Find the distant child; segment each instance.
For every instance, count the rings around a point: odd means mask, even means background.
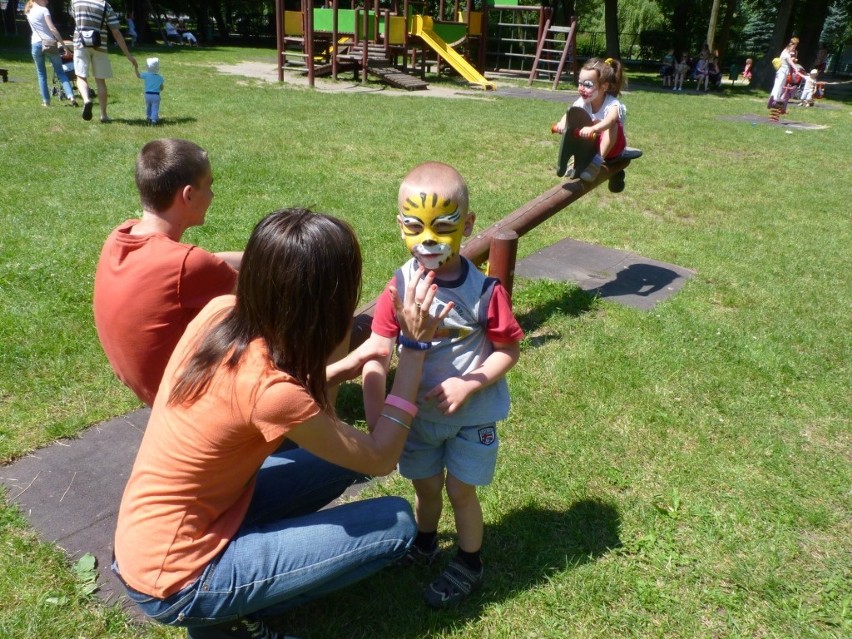
[[[675,70],[673,86],[673,91],[682,91],[682,84],[690,69],[688,56],[685,52],[681,57],[681,60],[675,66]]]
[[[675,66],[676,62],[674,54],[674,49],[669,49],[668,53],[662,58],[660,71],[663,81],[663,87],[668,87],[672,85],[673,78],[675,71]]]
[[[708,90],[709,80],[709,58],[702,55],[698,60],[695,67],[696,90],[700,92],[702,83],[704,84],[704,90]]]
[[[146,117],[148,124],[155,125],[159,123],[159,117],[160,95],[163,89],[164,84],[164,80],[159,71],[159,59],[155,57],[147,59],[147,71],[139,73],[137,69],[137,77],[144,81],[144,86],[146,109]]]
[[[752,75],[752,69],[753,61],[751,58],[747,58],[745,62],[745,66],[742,73],[743,79],[750,82]]]
[[[814,67],[804,79],[804,84],[800,98],[799,106],[813,107],[814,103],[815,93],[817,86],[817,80],[819,73],[818,69]]]
[[[505,374],[518,361],[523,332],[513,314],[507,290],[495,279],[484,276],[472,262],[460,255],[461,240],[471,234],[476,216],[470,212],[467,183],[454,168],[438,162],[428,162],[411,169],[399,189],[397,223],[412,258],[397,270],[389,285],[404,292],[405,283],[427,271],[434,271],[437,290],[431,311],[452,308],[429,343],[415,342],[401,335],[391,292],[388,287],[377,301],[370,340],[392,351],[397,341],[401,348],[427,351],[416,406],[385,393],[390,357],[365,364],[363,371],[364,406],[369,429],[376,424],[386,403],[416,416],[398,467],[402,476],[412,480],[416,494],[415,511],[418,533],[403,563],[433,564],[441,554],[437,539],[445,489],[454,513],[458,542],[458,553],[423,593],[427,604],[437,609],[459,602],[483,583],[484,571],[481,557],[484,523],[476,488],[492,483],[499,445],[497,422],[507,417],[510,403]]]
[[[598,137],[598,153],[579,177],[584,181],[593,181],[597,176],[604,159],[610,159],[622,154],[626,146],[624,124],[626,116],[626,108],[617,98],[626,85],[626,81],[620,61],[610,58],[603,60],[599,58],[591,58],[583,66],[579,74],[578,87],[580,97],[572,106],[582,107],[591,115],[593,124],[580,130],[579,135],[583,137]],[[554,128],[557,133],[565,132],[567,112]]]

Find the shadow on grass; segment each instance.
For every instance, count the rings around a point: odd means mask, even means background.
[[[597,295],[588,293],[575,284],[541,280],[531,280],[524,283],[523,288],[517,288],[513,298],[516,318],[526,334],[525,347],[537,347],[562,336],[553,331],[541,333],[540,329],[552,318],[561,316],[578,317],[594,309],[598,303]]]
[[[587,290],[586,294],[603,298],[633,295],[646,297],[666,288],[681,275],[670,269],[650,264],[636,263],[618,271],[616,278],[599,287]]]
[[[530,505],[510,513],[499,522],[487,526],[483,555],[486,566],[486,582],[482,589],[453,609],[433,611],[421,600],[422,589],[437,576],[448,559],[447,555],[435,567],[390,567],[354,586],[302,607],[271,622],[278,630],[315,639],[345,637],[349,639],[384,637],[407,639],[443,634],[479,618],[490,604],[510,600],[551,580],[552,575],[591,562],[622,545],[619,536],[620,516],[612,504],[590,499],[577,502],[565,511],[557,511]]]
[[[129,126],[147,127],[150,126],[154,129],[165,127],[175,124],[195,123],[197,119],[193,117],[178,117],[162,118],[157,125],[149,125],[146,119],[141,117],[139,118],[113,118],[110,120],[110,124],[121,124]]]

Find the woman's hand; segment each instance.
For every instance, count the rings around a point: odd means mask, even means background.
[[[421,265],[418,269],[416,277],[411,280],[406,287],[404,298],[401,300],[395,288],[391,287],[395,309],[401,332],[406,337],[421,342],[430,342],[438,326],[453,308],[454,304],[450,301],[437,316],[430,315],[429,310],[437,292],[438,287],[434,283],[435,275],[433,271],[426,272],[425,268]]]

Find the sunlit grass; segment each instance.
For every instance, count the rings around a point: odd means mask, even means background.
[[[794,110],[790,117],[827,127],[813,132],[760,124],[766,106],[759,92],[742,89],[709,95],[649,91],[637,80],[626,95],[628,142],[646,153],[627,170],[627,191],[616,196],[600,188],[521,239],[521,258],[566,236],[693,268],[697,275],[672,298],[648,313],[589,298],[573,285],[517,280],[514,305],[527,333],[521,361],[509,376],[514,408],[501,429],[502,447],[496,480],[481,492],[487,527],[484,552],[489,582],[482,594],[453,612],[431,613],[420,603],[418,590],[435,571],[390,571],[281,620],[292,633],[306,638],[843,637],[852,633],[849,586],[852,579],[850,388],[850,223],[848,159],[852,154],[848,104],[827,100],[818,109]],[[562,105],[497,97],[446,100],[317,92],[216,73],[215,64],[274,58],[270,51],[243,49],[157,51],[166,83],[159,128],[145,128],[141,87],[124,59],[114,57],[109,126],[83,122],[71,107],[41,108],[27,47],[1,50],[13,81],[2,86],[3,120],[0,228],[0,459],[7,462],[139,404],[114,378],[98,344],[91,318],[91,281],[102,241],[113,226],[140,211],[132,176],[134,156],[145,141],[160,136],[188,137],[210,150],[217,193],[205,227],[189,231],[187,239],[215,251],[242,247],[255,221],[273,209],[298,204],[339,215],[355,225],[365,254],[364,300],[374,297],[406,253],[393,223],[397,184],[409,167],[428,158],[451,162],[467,177],[480,230],[555,185],[556,138],[548,132]],[[182,637],[179,630],[129,627],[125,615],[80,596],[60,550],[39,543],[16,508],[0,507],[0,637]],[[397,478],[368,489],[412,496],[408,484]],[[441,545],[452,548],[454,527],[447,511],[441,526]],[[754,114],[743,121],[719,118]]]

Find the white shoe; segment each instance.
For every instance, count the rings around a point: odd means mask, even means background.
[[[603,162],[601,156],[596,154],[586,168],[580,175],[580,179],[586,182],[590,182],[596,179],[600,171],[601,166]]]

